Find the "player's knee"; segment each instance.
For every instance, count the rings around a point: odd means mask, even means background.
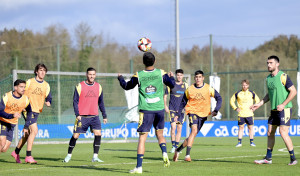
[[[280,127],[279,132],[281,136],[285,136],[288,135],[288,130],[281,128]]]
[[[268,131],[267,136],[268,134],[268,137],[274,136],[275,135],[275,131]]]
[[[4,148],[6,147],[2,148],[1,152],[4,153],[10,148],[8,147]]]
[[[239,126],[239,130],[244,130],[244,126]]]

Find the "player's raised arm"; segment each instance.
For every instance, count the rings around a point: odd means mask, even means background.
[[[120,81],[120,86],[125,90],[129,90],[134,88],[138,83],[138,80],[137,73],[131,77],[130,81],[126,82],[123,76],[119,74],[118,77],[119,83]]]
[[[172,89],[173,87],[174,89],[174,87],[176,83],[175,84],[175,79],[172,72],[167,73],[169,74],[165,73],[163,76],[163,80],[164,84]]]

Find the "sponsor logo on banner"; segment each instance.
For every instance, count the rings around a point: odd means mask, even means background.
[[[214,123],[204,123],[204,124],[201,129],[200,132],[204,135],[202,136],[206,136],[211,129],[214,125]]]
[[[204,124],[197,137],[234,137],[238,136],[238,128],[237,121],[209,121]],[[42,124],[43,125],[38,125],[38,132],[36,137],[42,139],[62,139],[64,138],[69,139],[73,133],[74,126],[71,124],[50,124],[46,125]],[[124,125],[120,124],[114,128],[109,128],[105,126],[107,125],[103,123],[101,133],[103,138],[138,138],[139,136],[137,129],[138,123],[130,123],[126,125],[126,129]],[[256,120],[253,128],[255,136],[267,136],[268,127],[267,120]],[[300,136],[300,120],[296,120],[292,119],[291,124],[289,131],[290,136]],[[163,130],[163,135],[166,137],[170,137],[171,133],[171,127],[169,122],[165,122],[165,127]],[[89,130],[84,134],[79,136],[81,138],[94,138],[94,134]],[[182,127],[182,137],[186,137],[186,123],[184,123]],[[155,137],[155,129],[151,128],[150,132],[148,133],[148,137]],[[247,127],[245,127],[243,133],[245,136],[249,135],[249,131]],[[22,135],[22,128],[19,128],[18,133],[19,139]],[[280,136],[278,127],[275,135]]]

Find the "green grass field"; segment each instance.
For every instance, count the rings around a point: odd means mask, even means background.
[[[273,152],[273,164],[269,165],[257,165],[253,163],[254,160],[263,158],[266,152],[266,137],[259,137],[255,138],[256,147],[249,147],[249,137],[243,137],[243,147],[236,149],[237,138],[196,138],[195,142],[191,151],[192,162],[184,162],[185,149],[176,163],[171,161],[171,165],[168,169],[163,167],[161,151],[157,143],[146,143],[146,150],[143,165],[143,175],[236,175],[300,175],[300,164],[293,166],[288,166],[289,159],[289,155],[281,138],[276,136],[276,143]],[[22,164],[16,164],[14,160],[10,155],[14,148],[10,148],[9,151],[0,155],[0,176],[9,175],[15,176],[20,175],[49,175],[53,176],[58,175],[69,175],[73,176],[78,175],[82,176],[103,175],[122,175],[129,174],[128,171],[136,166],[136,153],[137,143],[102,143],[99,154],[99,158],[106,162],[102,163],[91,163],[93,149],[91,144],[77,144],[73,152],[72,160],[68,163],[62,163],[63,158],[66,156],[68,144],[51,144],[35,145],[32,154],[39,163],[36,165],[24,164],[25,150],[21,151],[21,156]],[[300,137],[292,137],[295,148],[296,157],[300,158]],[[174,154],[169,153],[170,161]],[[168,146],[169,151],[171,146],[169,141]],[[279,149],[284,149],[284,151],[279,151]]]

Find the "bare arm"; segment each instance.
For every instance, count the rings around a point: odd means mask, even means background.
[[[169,110],[167,102],[167,96],[169,95],[165,94],[163,98],[164,100],[165,112],[168,113],[169,113]]]
[[[258,103],[255,104],[250,107],[250,109],[252,109],[254,111],[260,107],[264,104],[268,102],[269,100],[269,96],[267,93],[264,98],[262,99],[264,100],[262,100]]]

